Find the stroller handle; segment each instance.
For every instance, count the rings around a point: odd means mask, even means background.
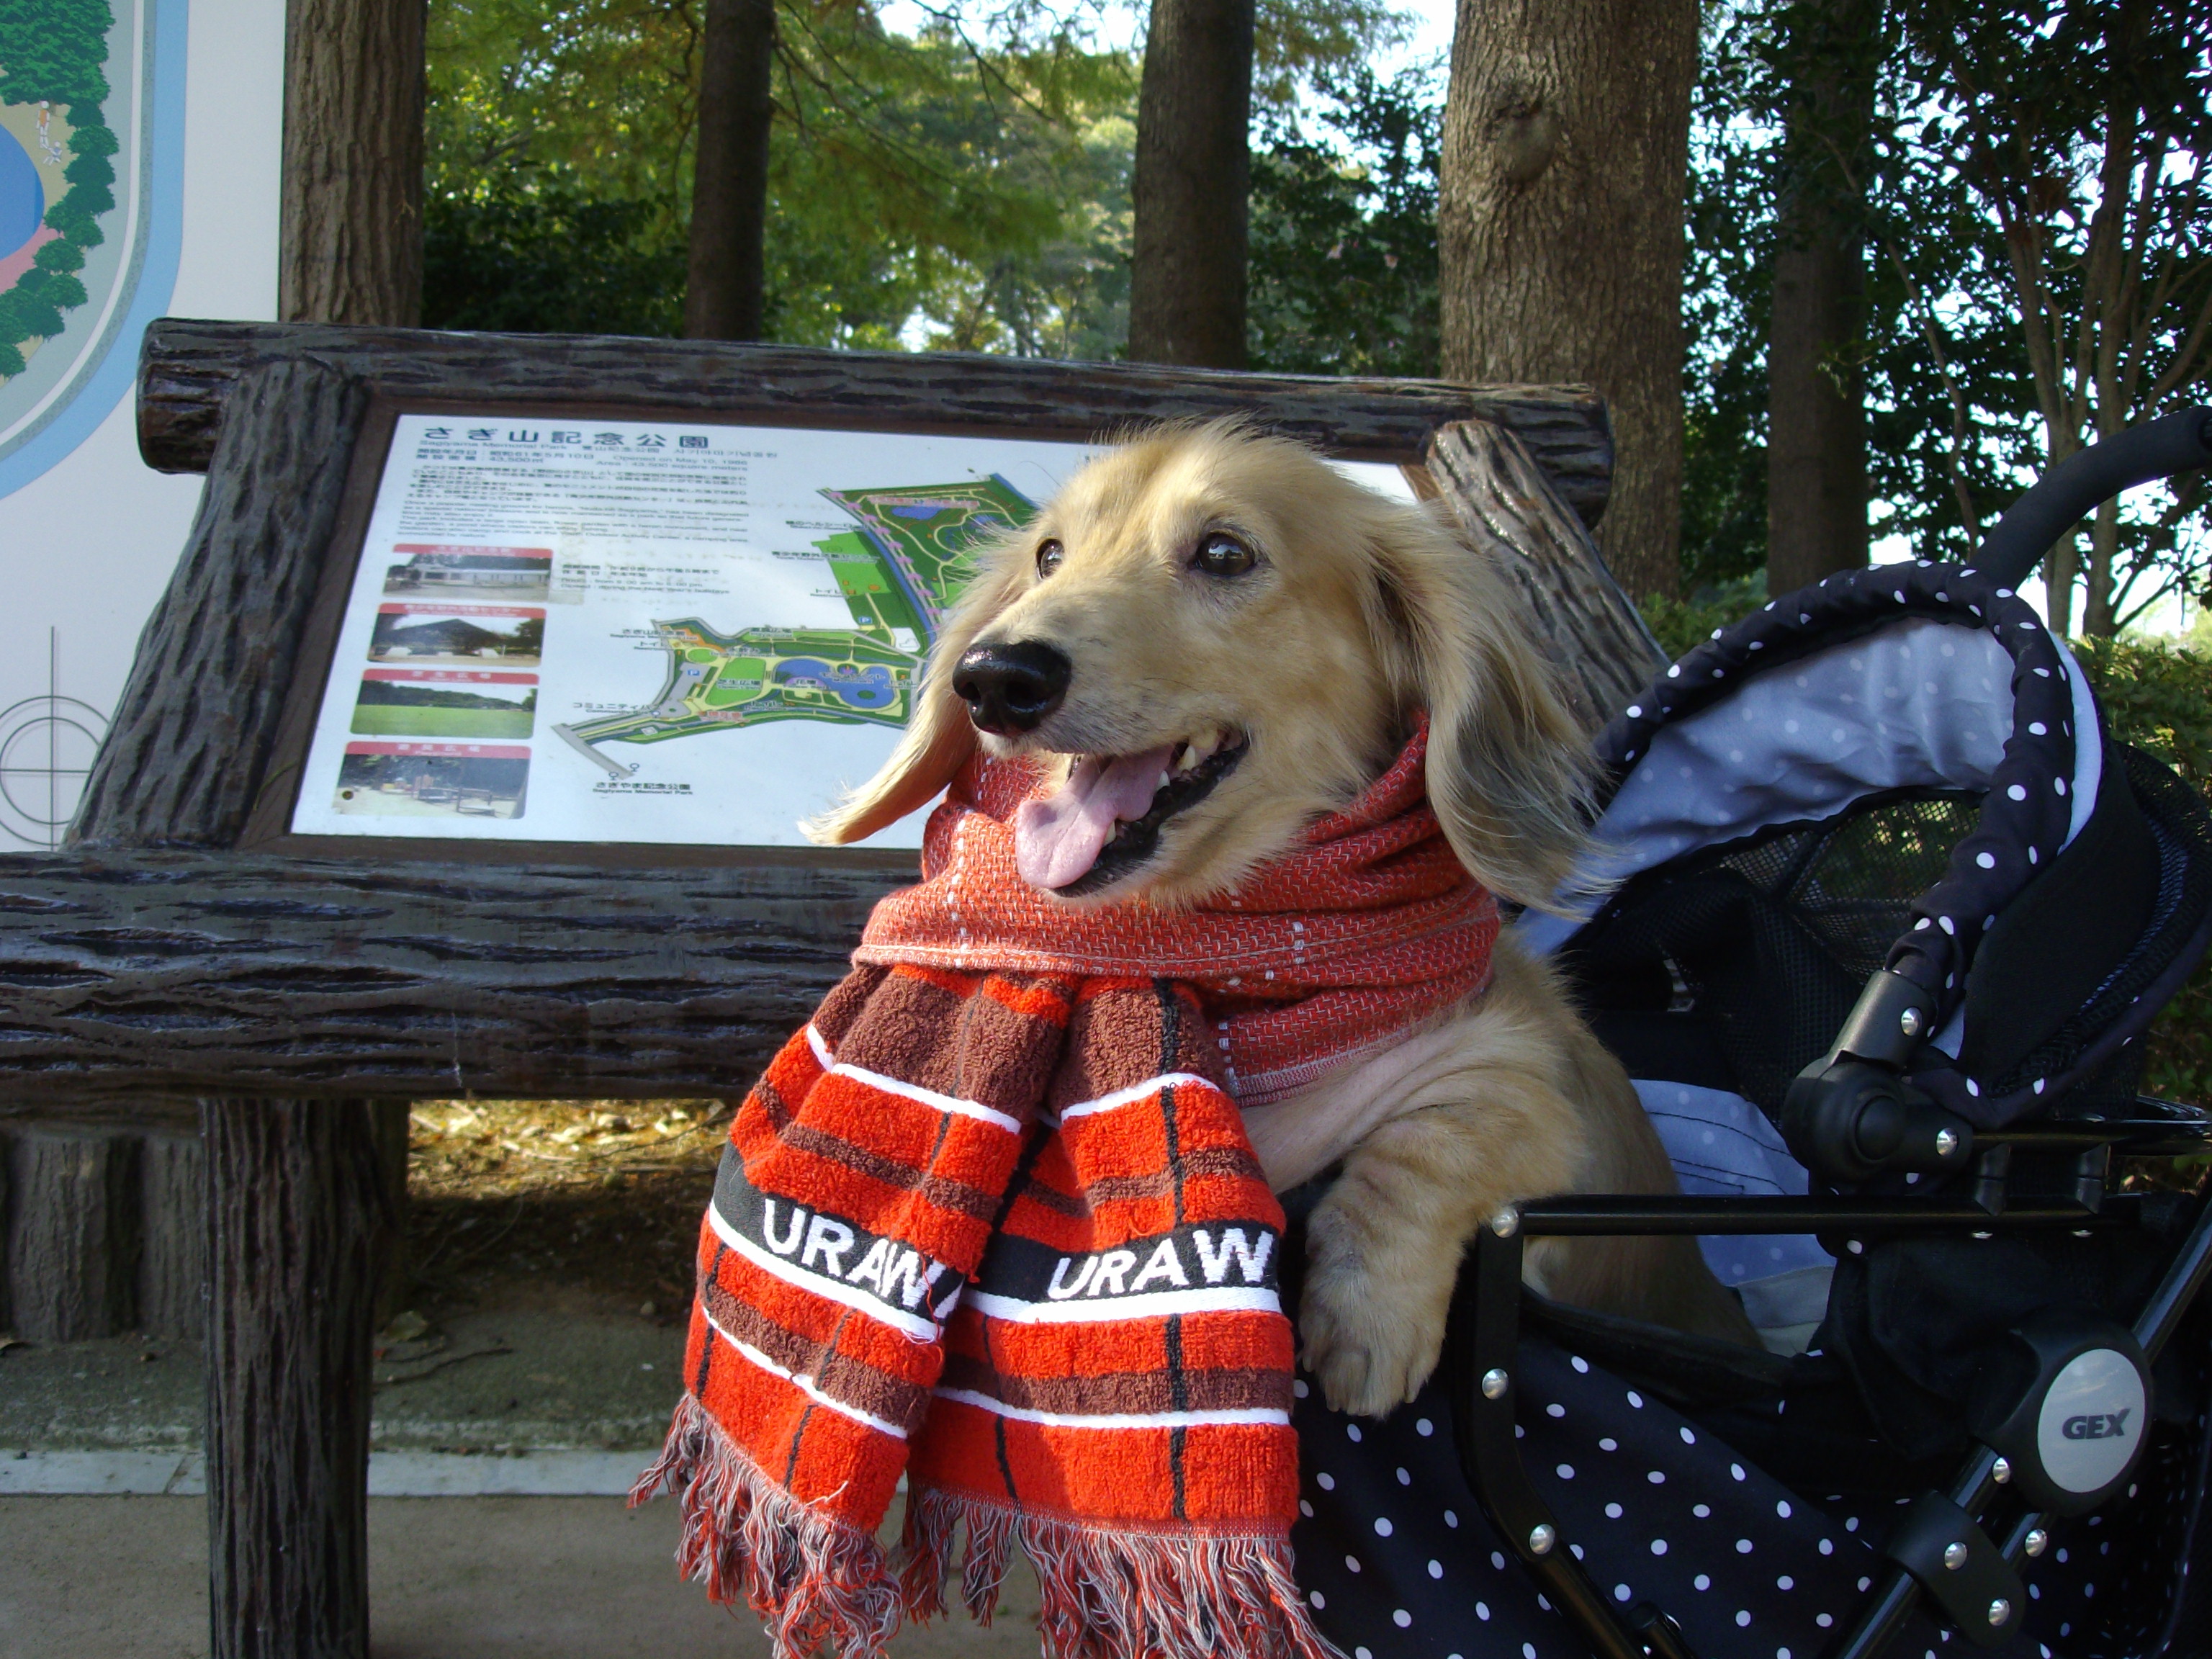
[[[2058,538],[2106,499],[2136,484],[2212,465],[2212,409],[2198,404],[2113,434],[2071,456],[2045,474],[2004,514],[1976,551],[1975,564],[2006,586],[2017,587]]]

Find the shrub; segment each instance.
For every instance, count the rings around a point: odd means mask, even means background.
[[[2133,744],[2164,761],[2201,793],[2212,799],[2212,659],[2190,649],[2148,641],[2075,641],[2075,653],[2103,706],[2112,737]],[[2154,1023],[2148,1041],[2143,1087],[2151,1094],[2198,1103],[2212,1103],[2212,963],[2201,966]]]
[[[1765,603],[1768,596],[1763,570],[1753,575],[1702,589],[1687,600],[1656,592],[1638,604],[1644,619],[1670,659],[1678,659],[1711,637],[1715,629],[1729,626]]]

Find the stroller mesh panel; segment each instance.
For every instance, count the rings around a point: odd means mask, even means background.
[[[1577,979],[1601,1035],[1627,1063],[1632,1074],[1730,1088],[1774,1114],[1796,1073],[1825,1050],[1870,975],[1911,921],[1914,899],[1943,873],[1952,847],[1977,827],[1979,799],[1965,793],[1917,791],[1870,799],[1856,811],[1822,823],[1790,827],[1669,864],[1632,881],[1560,958]],[[1725,1075],[1714,1075],[1686,1058],[1698,1043],[1721,1054]]]
[[[1979,818],[1977,797],[1936,794],[1890,801],[1828,824],[1784,833],[1767,842],[1719,855],[1720,866],[1737,870],[1776,902],[1790,908],[1850,975],[1861,981],[1880,968],[1899,934],[1910,925],[1912,901],[1943,875],[1953,846],[1972,832]]]
[[[2129,782],[2159,850],[2159,883],[2150,919],[2133,948],[2079,1009],[2031,1052],[1993,1092],[2003,1094],[2071,1068],[2095,1039],[2118,1023],[2185,950],[2212,903],[2212,830],[2188,785],[2166,767],[2132,747],[2119,746]],[[2141,1055],[2131,1053],[2121,1062],[2102,1067],[2097,1079],[2075,1091],[2074,1109],[2090,1110],[2132,1100]]]

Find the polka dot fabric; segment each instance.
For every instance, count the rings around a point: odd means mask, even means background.
[[[1859,1533],[1782,1486],[1668,1407],[1542,1339],[1524,1334],[1520,1345],[1516,1395],[1523,1465],[1594,1583],[1623,1609],[1648,1598],[1678,1620],[1693,1651],[1736,1659],[1814,1659],[1832,1640],[1860,1599],[1859,1582],[1880,1571],[1880,1557]],[[1294,1414],[1303,1452],[1300,1517],[1292,1532],[1299,1577],[1319,1629],[1353,1659],[1399,1656],[1581,1659],[1589,1650],[1491,1528],[1462,1475],[1445,1389],[1433,1378],[1416,1401],[1379,1424],[1331,1412],[1304,1379]],[[1933,1622],[1920,1615],[1897,1654],[1942,1642]]]
[[[1680,1623],[1691,1650],[1719,1659],[1817,1659],[1847,1626],[1886,1564],[1879,1547],[1902,1502],[1808,1499],[1777,1482],[1714,1436],[1650,1395],[1540,1337],[1523,1334],[1519,1348],[1516,1404],[1522,1464],[1595,1585],[1621,1610],[1649,1599]],[[1300,1376],[1294,1419],[1301,1443],[1302,1492],[1293,1536],[1297,1578],[1319,1630],[1352,1659],[1588,1658],[1589,1648],[1491,1528],[1462,1474],[1445,1388],[1433,1378],[1415,1401],[1379,1423],[1330,1411],[1309,1377]],[[2136,1613],[2154,1623],[2170,1593],[2175,1540],[2143,1535],[2187,1509],[2191,1486],[2184,1471],[2174,1492],[2157,1481],[2098,1515],[2054,1525],[2055,1547],[2023,1574],[2031,1591],[2019,1636],[1994,1652],[2012,1659],[2053,1659],[2087,1637],[2113,1635],[2117,1596],[2132,1596]],[[1886,1651],[1888,1659],[1911,1659],[1965,1649],[1923,1602]],[[2196,1446],[2176,1447],[2181,1462],[2193,1462]]]
[[[1928,989],[1944,1018],[1957,1006],[1977,948],[1995,920],[2065,845],[2074,822],[2077,743],[2101,744],[2099,732],[2077,732],[2074,687],[2065,657],[2030,605],[1970,568],[1923,563],[1882,566],[1843,574],[1776,600],[1700,646],[1668,668],[1601,736],[1597,747],[1618,781],[1625,781],[1660,728],[1710,708],[1750,678],[1862,632],[1909,617],[1986,631],[2012,659],[2013,728],[1983,802],[1978,828],[1954,846],[1944,876],[1915,905],[1911,927],[1893,948],[1887,965]],[[1971,1120],[1990,1125],[2011,1114],[1982,1097],[1978,1084],[1960,1073],[1929,1079],[1933,1092]]]

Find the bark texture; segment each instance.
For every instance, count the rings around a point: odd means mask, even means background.
[[[425,0],[288,0],[278,314],[288,320],[411,325],[420,319],[422,295]]]
[[[205,1334],[209,1188],[204,1146],[198,1131],[191,1133],[152,1133],[143,1137],[139,1155],[139,1206],[144,1228],[138,1264],[137,1328],[152,1336],[200,1339]]]
[[[530,399],[756,419],[772,424],[846,424],[865,429],[916,425],[1081,440],[1145,420],[1236,415],[1339,453],[1402,462],[1418,461],[1436,428],[1449,421],[1480,418],[1512,429],[1587,524],[1603,510],[1613,462],[1603,401],[1585,386],[1462,385],[1440,380],[1242,374],[1146,364],[1081,364],[941,353],[877,353],[703,342],[483,334],[166,319],[149,327],[142,350],[137,411],[141,450],[149,465],[165,471],[206,471],[237,385],[257,368],[326,369],[390,396],[465,399]]]
[[[691,338],[752,340],[763,337],[765,295],[764,240],[772,104],[771,77],[775,40],[775,0],[706,0],[685,310],[685,334]]]
[[[1667,658],[1631,600],[1613,579],[1590,535],[1511,434],[1486,422],[1454,423],[1440,431],[1431,447],[1427,471],[1476,552],[1501,564],[1514,578],[1571,707],[1587,732],[1597,732],[1666,666]]]
[[[357,380],[310,362],[276,362],[258,367],[240,382],[191,536],[164,599],[147,624],[114,720],[93,768],[71,835],[81,843],[121,847],[173,844],[228,848],[237,842],[258,791],[291,679],[301,630],[315,594],[368,398]]]
[[[1133,215],[1128,356],[1132,361],[1236,368],[1245,362],[1249,171],[1249,141],[1255,25],[1255,0],[1152,0],[1141,85],[1132,187]]]
[[[576,1097],[738,1093],[841,975],[871,906],[915,876],[911,862],[629,871],[324,860],[172,850],[0,857],[0,980],[7,1000],[0,1089],[58,1107],[126,1091],[199,1095]]]
[[[137,1141],[126,1135],[63,1124],[40,1124],[19,1131],[6,1146],[9,1203],[5,1232],[8,1297],[15,1334],[38,1344],[113,1336],[132,1324],[138,1233],[135,1204]]]
[[[1773,267],[1769,343],[1768,586],[1777,595],[1867,562],[1869,553],[1866,425],[1861,375],[1854,347],[1862,336],[1864,295],[1863,203],[1854,182],[1872,118],[1874,75],[1866,43],[1878,38],[1879,12],[1864,0],[1825,0],[1793,11],[1784,54],[1792,82],[1784,150],[1785,170]]]
[[[212,1659],[367,1659],[368,1629],[366,1511],[374,1236],[388,1222],[365,1103],[213,1098],[202,1105],[209,1163],[219,1176],[210,1186],[207,1445]]]
[[[1863,289],[1862,253],[1856,238],[1838,234],[1832,218],[1823,216],[1797,232],[1798,245],[1779,246],[1774,258],[1769,344],[1768,587],[1778,595],[1868,562],[1869,550],[1866,424],[1858,372],[1849,354],[1857,333]]]
[[[1449,378],[1589,383],[1607,399],[1619,448],[1617,479],[1599,541],[1613,574],[1632,595],[1674,591],[1678,582],[1682,439],[1680,283],[1690,93],[1698,62],[1698,9],[1694,0],[1460,0],[1443,144],[1438,216],[1443,371]]]

